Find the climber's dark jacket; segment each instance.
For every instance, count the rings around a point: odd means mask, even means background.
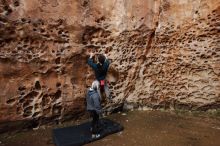
[[[94,63],[92,59],[93,58],[89,58],[88,60],[88,64],[92,67],[95,72],[96,79],[99,81],[101,80],[105,80],[109,66],[109,64],[110,64],[108,59],[106,59],[103,65],[103,67],[104,73],[100,73],[98,69],[98,64]]]

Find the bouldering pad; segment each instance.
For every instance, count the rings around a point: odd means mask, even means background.
[[[105,137],[106,136],[114,133],[119,132],[123,130],[123,126],[122,126],[118,123],[108,119],[101,119],[100,122],[101,129],[99,138],[92,138],[92,135],[90,131],[91,123],[92,122],[87,122],[80,125],[77,125],[69,127],[53,129],[53,140],[56,146],[81,146],[83,145],[94,141]]]

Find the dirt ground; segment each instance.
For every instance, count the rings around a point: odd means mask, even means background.
[[[88,146],[220,146],[220,118],[211,116],[206,114],[198,114],[174,112],[154,111],[133,111],[126,113],[119,113],[111,115],[108,118],[116,121],[120,123],[124,126],[124,131],[119,133],[108,136],[102,139],[92,143],[85,145]],[[54,146],[51,135],[51,132],[54,126],[49,127],[43,127],[37,130],[30,130],[25,132],[15,133],[6,133],[0,135],[0,146]],[[84,121],[78,121],[74,122],[70,122],[60,126],[62,127],[79,123]]]

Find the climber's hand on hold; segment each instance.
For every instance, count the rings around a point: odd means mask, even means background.
[[[104,55],[107,60],[107,54],[105,53]]]
[[[92,58],[94,55],[95,54],[91,52],[90,54],[90,58]]]

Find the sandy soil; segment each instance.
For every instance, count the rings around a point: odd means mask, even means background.
[[[92,143],[85,145],[88,146],[220,146],[220,119],[217,117],[212,117],[202,114],[196,114],[196,115],[188,113],[160,112],[162,111],[134,111],[127,113],[122,113],[114,114],[108,117],[109,118],[116,121],[120,123],[125,127],[124,131],[113,135],[108,136],[102,139]],[[0,135],[0,146],[54,146],[51,136],[51,131],[54,126],[50,126],[52,127],[41,128],[37,130],[30,130],[25,132],[15,133],[7,133]],[[76,124],[76,122],[70,122],[60,126],[66,126]]]

